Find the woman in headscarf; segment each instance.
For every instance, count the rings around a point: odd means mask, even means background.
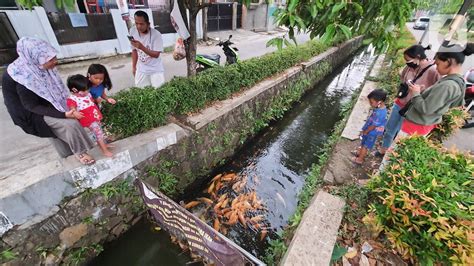
[[[17,52],[19,56],[7,69],[3,76],[2,89],[6,107],[15,125],[19,126],[28,134],[44,138],[51,138],[54,146],[62,158],[74,154],[81,163],[87,165],[95,163],[95,159],[86,152],[93,147],[93,143],[77,119],[82,118],[82,113],[75,111],[67,111],[66,100],[69,93],[62,81],[55,67],[57,65],[56,50],[47,42],[36,38],[24,37],[17,42]]]

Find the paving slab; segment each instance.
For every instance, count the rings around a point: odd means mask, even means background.
[[[305,212],[286,254],[280,265],[296,266],[317,265],[325,266],[330,265],[331,256],[337,238],[337,234],[344,212],[345,201],[340,198],[323,191],[319,191],[313,201]]]

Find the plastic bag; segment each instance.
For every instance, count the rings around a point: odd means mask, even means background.
[[[173,52],[173,56],[174,60],[178,61],[183,59],[186,57],[186,53],[184,43],[182,38],[178,38],[176,42],[175,47]]]

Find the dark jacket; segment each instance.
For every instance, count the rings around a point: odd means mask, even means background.
[[[26,133],[40,137],[56,137],[50,128],[45,122],[43,118],[44,116],[48,116],[58,118],[65,118],[65,113],[59,111],[54,108],[53,105],[46,100],[40,97],[22,85],[13,80],[6,70],[3,75],[2,88],[4,102],[11,117],[15,125],[21,127]]]

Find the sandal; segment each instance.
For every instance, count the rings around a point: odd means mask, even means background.
[[[377,151],[373,154],[377,157],[379,157],[383,158],[385,155],[385,153],[381,153],[380,151]]]
[[[91,165],[95,163],[95,161],[91,156],[86,153],[84,153],[82,154],[76,155],[76,157],[79,161],[81,164],[86,165]]]
[[[356,157],[360,156],[359,155],[359,152],[356,150],[352,151],[351,150],[351,154],[355,156]]]

